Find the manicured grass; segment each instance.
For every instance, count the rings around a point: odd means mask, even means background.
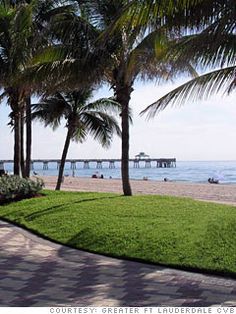
[[[144,261],[193,269],[204,270],[228,274],[236,275],[236,207],[211,203],[207,203],[184,198],[153,196],[141,196],[125,197],[113,194],[44,191],[45,196],[40,198],[28,199],[6,205],[0,206],[0,216],[37,232],[53,240],[81,249],[121,257],[140,259]]]

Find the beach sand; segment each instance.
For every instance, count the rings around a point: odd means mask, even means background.
[[[203,200],[236,205],[236,185],[216,184],[211,184],[207,183],[203,184],[194,183],[172,182],[149,181],[139,180],[131,180],[131,186],[134,195],[141,194],[151,194],[190,197],[194,199]],[[65,177],[64,181],[61,188],[62,190],[75,191],[83,191],[106,192],[113,192],[122,194],[122,183],[120,179],[97,179],[77,177]],[[56,184],[56,177],[43,176],[42,178],[45,184],[45,188],[50,189],[54,189]]]

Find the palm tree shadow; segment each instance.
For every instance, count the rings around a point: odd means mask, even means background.
[[[104,286],[108,287],[103,292],[104,306],[107,306],[106,300],[110,300],[115,299],[117,306],[142,306],[148,301],[149,297],[146,293],[146,287],[151,284],[147,276],[161,267],[150,265],[145,265],[138,262],[111,257],[104,255],[92,253],[87,251],[71,249],[70,247],[79,247],[80,243],[86,243],[87,248],[88,247],[95,243],[103,240],[103,236],[97,237],[93,234],[93,229],[87,228],[80,232],[66,243],[67,246],[62,246],[58,251],[58,256],[70,263],[76,263],[79,275],[76,283],[74,286],[73,298],[79,295],[82,298],[86,298],[92,301],[97,298],[100,286]],[[155,306],[155,301],[151,305]]]
[[[73,300],[79,296],[80,300],[75,301],[74,306],[81,304],[81,300],[86,300],[86,306],[93,305],[93,301],[99,299],[103,302],[102,306],[109,306],[109,300],[115,300],[116,306],[131,306],[135,307],[144,306],[173,306],[175,299],[182,300],[184,295],[197,300],[190,303],[186,300],[182,302],[182,306],[192,306],[211,306],[212,302],[207,300],[201,295],[203,291],[198,283],[191,283],[192,279],[178,273],[166,271],[166,267],[162,266],[147,264],[132,260],[122,259],[122,256],[116,258],[84,251],[72,249],[65,246],[61,246],[58,251],[58,256],[70,264],[76,264],[78,275],[75,279],[74,290],[71,296]],[[87,245],[103,240],[100,236],[98,240],[91,235],[92,229],[85,229],[69,240],[66,245],[76,247],[82,241],[87,240]]]
[[[37,211],[29,215],[25,216],[25,220],[30,221],[32,221],[37,218],[46,215],[47,215],[51,212],[52,213],[60,212],[58,211],[64,210],[65,207],[68,206],[76,204],[78,204],[86,202],[92,202],[97,200],[110,199],[120,197],[119,195],[117,196],[111,196],[101,197],[97,197],[86,199],[84,199],[72,202],[71,201],[69,202],[58,205],[53,206],[42,210]]]
[[[96,305],[99,299],[103,302],[103,306],[110,306],[110,300],[116,300],[115,305],[120,306],[130,305],[142,306],[144,301],[149,299],[144,290],[145,284],[144,276],[149,273],[156,270],[149,269],[144,273],[137,269],[136,263],[123,261],[115,260],[89,253],[73,250],[63,247],[58,250],[59,259],[52,255],[49,259],[45,259],[39,258],[34,260],[27,254],[22,254],[20,251],[15,254],[3,251],[1,256],[8,261],[3,266],[0,262],[0,271],[6,281],[17,281],[18,287],[17,294],[14,298],[10,297],[15,290],[7,283],[0,297],[0,306],[35,306],[36,302],[43,306],[70,306],[89,306]],[[56,294],[53,294],[54,289],[61,294],[60,301]],[[33,265],[26,268],[20,264]],[[71,256],[75,253],[76,251],[76,258]]]
[[[207,298],[203,293],[206,289],[201,286],[202,280],[194,282],[193,277],[170,271],[166,267],[162,267],[108,257],[72,249],[66,246],[56,245],[48,251],[48,243],[45,248],[40,242],[38,247],[36,241],[30,240],[23,244],[19,242],[18,248],[13,252],[9,251],[7,245],[1,247],[0,273],[3,281],[1,285],[0,306],[63,306],[99,306],[111,306],[111,302],[116,306],[178,306],[180,301],[183,306],[212,306],[216,301]],[[68,245],[76,243],[83,237],[89,236],[90,230],[83,233],[79,233],[68,241]],[[224,301],[233,301],[235,294],[225,293]],[[212,293],[219,293],[218,289],[214,290],[211,282]],[[47,259],[40,253],[46,252]],[[17,290],[14,289],[17,283]]]

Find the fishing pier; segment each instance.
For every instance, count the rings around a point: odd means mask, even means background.
[[[120,167],[121,161],[120,159],[67,159],[65,163],[70,164],[70,169],[75,170],[80,168],[87,169],[94,168],[99,169],[106,168],[113,169],[117,167]],[[134,168],[169,168],[176,167],[176,158],[134,158],[129,160],[130,166]],[[49,170],[51,166],[56,164],[57,170],[60,165],[60,159],[33,159],[31,162],[31,170],[33,170],[36,163],[42,164],[42,170]],[[0,160],[0,169],[5,169],[6,164],[13,164],[13,160]]]

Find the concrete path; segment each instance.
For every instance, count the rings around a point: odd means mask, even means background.
[[[0,306],[211,306],[215,305],[236,306],[236,280],[197,274],[133,262],[120,260],[83,252],[51,243],[21,229],[0,221]]]

